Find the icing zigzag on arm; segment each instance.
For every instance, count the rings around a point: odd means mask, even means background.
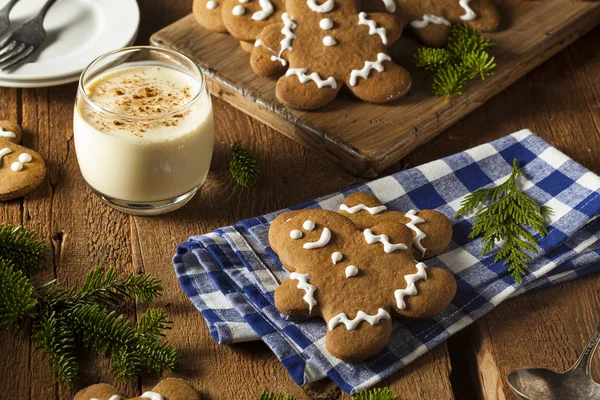
[[[423,263],[416,264],[417,272],[413,274],[407,275],[404,277],[407,284],[406,288],[395,290],[394,295],[396,300],[396,304],[398,309],[403,310],[406,308],[406,304],[404,300],[404,296],[413,296],[419,294],[415,283],[420,280],[427,280],[426,265]]]

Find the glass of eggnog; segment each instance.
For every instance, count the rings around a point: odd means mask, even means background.
[[[206,179],[212,158],[214,134],[212,106],[202,71],[192,60],[180,53],[171,50],[147,46],[120,49],[99,57],[84,70],[81,76],[75,105],[73,131],[78,162],[84,179],[94,192],[108,205],[123,212],[140,215],[153,215],[172,211],[184,205],[195,195]]]

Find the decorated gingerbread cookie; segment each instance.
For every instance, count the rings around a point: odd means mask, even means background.
[[[450,33],[451,25],[457,23],[466,23],[480,32],[487,32],[495,30],[499,23],[499,15],[496,7],[491,0],[438,0],[434,1],[426,0],[374,0],[364,2],[365,7],[372,11],[386,11],[395,15],[405,24],[410,27],[417,36],[426,44],[430,46],[444,46]]]
[[[6,121],[0,121],[0,201],[6,201],[27,195],[40,185],[44,178],[46,173],[46,168],[45,163],[41,155],[34,151],[18,144],[22,137],[22,133],[21,128],[17,124]]]
[[[193,14],[198,24],[206,29],[217,32],[227,32],[226,28],[222,18],[222,4],[223,0],[194,0],[193,7]]]
[[[450,221],[445,215],[433,210],[411,210],[406,213],[388,210],[374,195],[360,192],[349,195],[339,209],[340,213],[352,220],[357,227],[361,229],[371,228],[384,222],[401,223],[413,231],[413,252],[416,258],[429,258],[443,253],[450,243],[452,236],[452,225]]]
[[[186,382],[179,379],[166,379],[157,384],[151,391],[143,393],[140,397],[129,398],[132,400],[141,400],[145,399],[156,400],[200,400],[200,394]],[[126,400],[126,398],[118,394],[117,390],[106,384],[97,384],[88,387],[82,390],[75,395],[74,400]]]
[[[402,24],[389,13],[361,13],[361,0],[286,0],[286,13],[282,14],[282,23],[267,26],[260,35],[261,44],[272,54],[268,61],[275,60],[288,68],[286,74],[278,80],[276,91],[277,97],[282,103],[298,109],[313,109],[321,107],[332,101],[345,84],[356,97],[371,103],[382,103],[394,100],[404,95],[410,88],[411,80],[408,72],[393,62],[386,49],[397,41],[402,31]],[[253,61],[253,68],[263,76],[260,63]]]
[[[283,282],[275,292],[275,305],[282,313],[292,316],[320,316],[327,324],[326,346],[331,355],[346,361],[360,361],[377,354],[390,338],[393,314],[411,318],[430,318],[441,312],[451,301],[456,291],[456,282],[449,272],[436,268],[429,268],[423,263],[415,261],[411,250],[415,239],[414,232],[407,226],[394,220],[387,220],[369,228],[362,229],[341,213],[323,210],[308,210],[285,213],[274,219],[269,232],[270,245],[290,274],[289,279]]]

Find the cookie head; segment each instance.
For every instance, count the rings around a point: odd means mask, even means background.
[[[193,7],[193,14],[198,24],[206,29],[217,32],[227,32],[226,28],[221,15],[222,13],[222,6],[223,0],[194,0]]]
[[[183,380],[170,378],[160,382],[150,391],[144,393],[139,397],[130,398],[130,400],[200,400],[200,395],[193,387]],[[127,400],[122,396],[112,387],[106,384],[96,384],[81,390],[75,395],[74,400]]]
[[[238,40],[254,44],[259,37],[262,30],[267,26],[281,21],[281,16],[285,9],[284,0],[248,0],[241,2],[238,0],[223,0],[223,5],[222,16],[224,24],[231,35]]]

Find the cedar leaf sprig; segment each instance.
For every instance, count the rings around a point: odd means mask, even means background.
[[[544,223],[545,217],[551,213],[550,208],[544,206],[539,207],[534,199],[521,192],[517,186],[517,178],[523,175],[515,159],[510,177],[501,185],[491,188],[481,188],[468,195],[461,203],[461,207],[454,218],[458,218],[488,203],[476,212],[472,229],[469,238],[475,238],[482,234],[483,248],[482,255],[486,255],[500,243],[501,246],[493,262],[503,261],[503,265],[509,265],[508,270],[514,278],[515,283],[519,283],[526,272],[527,264],[532,258],[528,253],[537,253],[538,240],[522,226],[529,226],[543,238],[548,232]]]
[[[249,150],[243,147],[241,141],[235,141],[231,148],[231,157],[229,165],[230,171],[235,180],[242,186],[247,188],[250,187],[254,187],[258,182],[260,175],[259,163],[255,154],[250,152]]]
[[[415,62],[417,66],[435,73],[432,87],[434,95],[444,97],[448,100],[451,95],[460,95],[465,84],[470,80],[478,76],[483,80],[492,74],[496,66],[495,58],[487,52],[493,45],[489,40],[484,38],[481,34],[466,24],[455,24],[451,31],[446,48],[429,48],[425,47],[419,48],[415,56]]]

